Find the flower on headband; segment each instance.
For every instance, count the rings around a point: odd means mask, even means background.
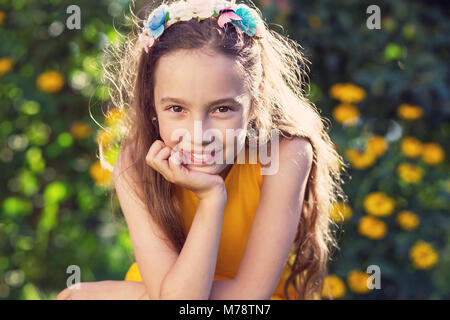
[[[222,29],[226,23],[230,22],[240,31],[244,32],[250,36],[261,37],[261,22],[255,10],[250,8],[243,4],[236,5],[234,0],[229,1],[223,0],[179,0],[168,5],[164,3],[154,10],[150,14],[139,37],[139,41],[141,46],[147,53],[154,43],[163,33],[166,28],[179,21],[188,21],[195,17],[200,21],[208,18],[212,16],[218,17],[218,24]]]
[[[160,37],[162,34],[164,30],[164,25],[166,21],[166,19],[168,19],[169,8],[166,4],[162,4],[151,13],[147,20],[144,24],[144,26],[148,31],[148,35],[152,36],[156,39]]]
[[[252,9],[246,6],[241,4],[234,13],[242,19],[238,20],[234,20],[232,17],[232,23],[236,26],[242,31],[251,37],[255,35],[258,37],[261,36],[260,25],[259,19],[257,14],[254,9]]]
[[[183,1],[179,1],[173,3],[169,5],[169,13],[170,19],[167,23],[167,27],[178,21],[188,21],[192,19],[193,17],[193,13],[191,8],[187,2]]]
[[[229,1],[221,0],[217,0],[214,7],[214,11],[218,14],[223,10],[226,9],[232,9],[234,12],[237,8],[237,6],[235,4],[235,0]]]
[[[153,44],[155,40],[155,38],[151,37],[146,34],[146,30],[139,35],[139,40],[141,48],[143,48],[147,54],[150,48]]]
[[[191,8],[195,16],[201,19],[205,19],[210,17],[213,15],[214,11],[215,4],[215,0],[187,0],[187,2]]]
[[[234,2],[233,0],[231,4],[227,4],[226,2],[221,2],[217,4],[216,5],[216,11],[217,9],[220,15],[218,19],[218,24],[222,29],[226,23],[231,22],[233,21],[231,20],[241,20],[241,17],[234,13],[234,8],[233,10]]]

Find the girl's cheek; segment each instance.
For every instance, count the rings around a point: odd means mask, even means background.
[[[168,128],[167,124],[163,123],[160,123],[159,130],[160,135],[162,139],[165,144],[171,146],[177,143],[174,141],[172,136],[175,136],[173,135],[172,134],[173,130],[170,129],[172,128]]]
[[[194,133],[187,130],[180,130],[180,126],[172,126],[167,122],[161,122],[159,128],[160,135],[164,143],[172,148],[176,146],[178,143],[183,142],[183,144],[188,146],[193,145]],[[213,140],[220,144],[217,148],[229,149],[233,149],[234,145],[239,139],[237,135],[242,138],[241,134],[245,136],[243,132],[242,123],[238,120],[234,120],[236,121],[231,121],[223,126],[218,125],[215,132],[220,135]],[[228,139],[231,139],[229,147],[227,144]],[[179,134],[185,132],[183,137]],[[202,132],[202,133],[205,138],[205,132]]]

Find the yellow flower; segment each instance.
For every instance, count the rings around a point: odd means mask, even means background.
[[[370,215],[382,217],[391,215],[394,209],[395,205],[395,200],[384,193],[379,191],[368,194],[365,198],[363,204],[365,209]]]
[[[351,207],[346,204],[342,202],[336,202],[331,206],[329,211],[331,219],[336,222],[340,222],[348,220],[352,215],[352,211]]]
[[[4,11],[0,11],[0,25],[3,24],[5,17],[5,12]]]
[[[437,263],[439,258],[437,253],[432,246],[428,243],[424,241],[419,241],[409,250],[409,256],[413,264],[416,269],[428,269],[432,267]]]
[[[387,225],[381,220],[377,218],[370,216],[366,215],[368,216],[364,216],[359,220],[358,227],[358,233],[361,235],[374,240],[383,238],[385,235],[387,231]]]
[[[445,155],[443,149],[436,143],[425,143],[423,147],[422,160],[426,163],[430,165],[434,165],[439,163],[444,159]]]
[[[413,164],[405,163],[401,163],[397,168],[397,173],[401,179],[407,182],[412,183],[417,183],[422,180],[423,174],[423,169],[418,166]]]
[[[100,144],[104,147],[108,146],[114,139],[114,136],[110,129],[109,131],[108,129],[106,130],[102,130],[98,131],[96,139],[98,144],[100,145]]]
[[[347,279],[348,285],[351,290],[352,291],[356,293],[363,294],[368,293],[370,290],[367,284],[367,280],[368,280],[370,276],[366,273],[361,271],[355,270],[353,270],[348,274]]]
[[[367,145],[367,149],[368,151],[373,153],[374,154],[378,157],[384,154],[386,150],[387,146],[386,140],[381,136],[380,136],[375,135],[368,139]]]
[[[344,281],[341,280],[338,276],[334,275],[329,275],[325,277],[322,292],[322,297],[327,298],[338,299],[345,295],[346,289]]]
[[[13,64],[13,60],[7,57],[2,57],[4,58],[0,58],[0,75],[1,75],[8,73],[12,69],[14,62]]]
[[[330,88],[330,96],[344,103],[357,103],[364,99],[366,95],[366,93],[364,89],[351,83],[337,83]]]
[[[90,173],[91,177],[92,177],[97,185],[102,186],[107,186],[110,184],[111,180],[111,172],[107,170],[102,168],[99,161],[97,161],[91,165],[90,169]]]
[[[60,91],[64,84],[64,79],[61,73],[54,71],[50,70],[43,73],[38,77],[36,83],[39,89],[45,92],[52,93],[54,93]]]
[[[105,120],[108,125],[112,125],[116,124],[122,119],[124,115],[123,111],[118,108],[112,108],[106,115]]]
[[[353,105],[345,103],[341,104],[339,104],[333,111],[333,115],[337,122],[347,125],[352,125],[356,124],[360,116],[360,113],[358,109]]]
[[[413,158],[419,156],[422,152],[423,147],[422,144],[417,138],[413,137],[406,137],[402,139],[401,144],[401,149],[403,153],[405,156]]]
[[[76,121],[78,122],[73,123],[71,127],[71,133],[74,137],[78,139],[82,139],[90,135],[91,133],[91,128],[87,125],[81,122]]]
[[[410,211],[405,210],[401,212],[400,212],[397,217],[397,223],[404,229],[409,231],[415,229],[419,224],[419,218],[417,215]]]
[[[369,167],[375,163],[376,159],[376,155],[372,152],[367,150],[362,152],[357,149],[353,148],[351,148],[346,151],[346,155],[350,162],[353,168],[361,170],[361,169],[365,169]]]
[[[399,116],[400,117],[406,120],[414,120],[422,117],[423,113],[423,109],[421,107],[414,105],[403,103],[398,108],[397,112]]]

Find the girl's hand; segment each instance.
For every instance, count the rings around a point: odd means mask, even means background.
[[[217,196],[226,198],[226,194],[224,181],[220,175],[216,174],[210,174],[188,169],[183,163],[182,161],[181,151],[175,151],[176,148],[172,148],[160,140],[156,140],[150,148],[145,160],[148,165],[159,172],[170,182],[188,189],[195,193],[199,200],[204,200],[204,199]]]

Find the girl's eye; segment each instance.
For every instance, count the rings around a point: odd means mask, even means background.
[[[182,112],[183,108],[184,107],[173,105],[175,106],[171,106],[167,109],[170,110],[172,110],[174,113],[178,113]]]
[[[234,110],[230,107],[226,106],[220,106],[216,108],[215,108],[213,113],[217,113],[224,114],[228,112]],[[174,113],[182,113],[184,110],[184,108],[180,106],[175,105],[167,107],[167,110],[170,110]]]
[[[227,113],[227,111],[231,111],[232,109],[230,107],[226,106],[222,106],[215,108],[215,110],[219,110],[218,114],[219,113]]]

